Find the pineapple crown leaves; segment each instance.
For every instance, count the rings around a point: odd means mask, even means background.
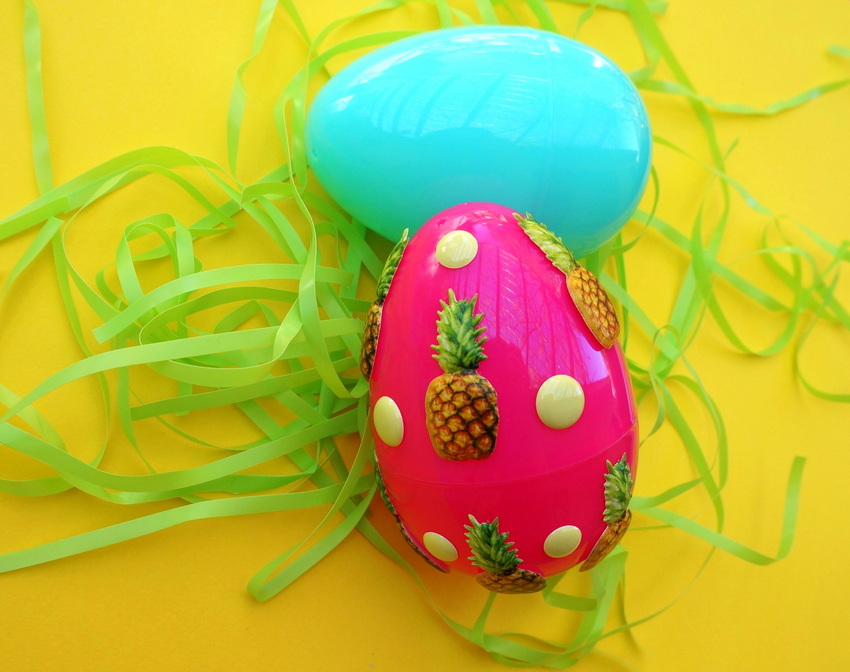
[[[468,544],[473,555],[468,558],[476,566],[487,572],[498,574],[509,574],[523,561],[517,557],[517,552],[512,547],[515,542],[506,542],[509,533],[499,533],[498,526],[500,521],[495,517],[492,522],[478,522],[473,516],[469,514],[470,525],[465,526]]]
[[[409,240],[408,235],[408,230],[405,229],[400,240],[393,248],[388,256],[382,271],[378,279],[376,287],[377,301],[382,303],[387,296],[391,282],[397,270],[403,255],[404,251]]]
[[[631,499],[631,491],[634,483],[625,453],[615,465],[607,461],[608,472],[605,476],[604,494],[606,507],[603,512],[603,519],[609,525],[618,522],[625,514]]]
[[[453,373],[477,368],[479,363],[487,358],[482,349],[486,339],[482,335],[485,329],[479,325],[484,316],[474,312],[477,294],[470,299],[457,299],[451,288],[448,293],[448,302],[440,301],[443,310],[438,311],[437,330],[437,344],[431,346],[435,351],[434,357],[445,373]]]
[[[513,214],[522,229],[552,263],[566,275],[572,272],[578,265],[571,251],[563,244],[562,240],[553,233],[543,224],[536,221],[532,215],[528,213],[524,217],[517,213]]]

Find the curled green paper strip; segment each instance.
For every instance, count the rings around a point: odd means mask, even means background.
[[[4,282],[5,296],[44,250],[51,248],[59,285],[82,358],[24,394],[0,386],[0,401],[8,409],[0,420],[0,441],[46,467],[52,475],[22,480],[0,478],[0,492],[27,497],[48,496],[74,488],[119,506],[171,500],[175,508],[47,544],[0,555],[0,572],[44,563],[203,518],[321,507],[326,513],[313,532],[259,570],[248,586],[256,599],[269,599],[301,576],[356,529],[425,586],[418,575],[364,518],[374,491],[365,384],[355,371],[366,301],[356,299],[357,278],[380,275],[383,254],[371,246],[362,226],[325,198],[310,192],[303,137],[309,81],[319,73],[329,74],[333,59],[352,50],[375,47],[417,32],[402,30],[354,37],[327,48],[330,35],[362,18],[418,3],[432,7],[437,26],[518,19],[523,4],[545,30],[559,29],[544,0],[513,2],[476,0],[474,17],[445,0],[384,0],[333,22],[311,38],[293,0],[261,2],[250,54],[235,74],[227,125],[228,168],[175,148],[153,147],[127,152],[53,189],[41,77],[41,37],[35,5],[25,2],[24,44],[34,166],[41,196],[0,223],[0,241],[37,227],[35,236]],[[804,460],[791,464],[777,554],[770,556],[723,535],[730,446],[720,410],[686,356],[707,314],[713,316],[727,341],[742,352],[768,357],[792,346],[798,378],[815,397],[850,403],[850,392],[822,391],[801,369],[800,354],[817,325],[825,321],[850,331],[850,312],[834,295],[841,269],[850,259],[847,241],[838,246],[799,225],[815,249],[831,259],[820,265],[812,251],[785,239],[770,245],[768,230],[757,254],[789,291],[782,298],[753,284],[719,259],[732,194],[738,194],[757,214],[775,216],[728,173],[725,163],[731,148],[721,147],[710,112],[770,116],[845,87],[846,80],[823,85],[763,108],[717,102],[697,92],[655,21],[667,3],[636,0],[563,0],[586,7],[576,23],[575,32],[601,8],[626,12],[644,48],[646,63],[630,75],[642,90],[683,98],[703,132],[711,159],[700,166],[713,178],[705,193],[719,190],[724,208],[714,223],[700,210],[689,230],[661,220],[654,211],[663,187],[653,171],[654,205],[633,219],[664,237],[689,263],[666,323],[655,324],[628,291],[629,254],[638,241],[617,239],[586,259],[623,311],[624,347],[639,403],[655,402],[656,420],[641,439],[646,444],[665,425],[675,430],[695,475],[656,494],[637,494],[631,504],[637,515],[703,539],[710,550],[694,581],[717,548],[757,565],[784,558],[792,548]],[[574,665],[601,641],[658,615],[671,605],[633,620],[621,612],[619,625],[611,626],[608,618],[623,589],[628,553],[620,547],[592,571],[585,596],[559,593],[557,576],[541,594],[546,606],[582,615],[570,641],[550,642],[529,633],[490,633],[486,624],[498,596],[489,595],[473,625],[458,624],[427,595],[447,626],[506,665],[564,669]],[[290,21],[308,49],[305,64],[277,99],[272,111],[285,156],[283,164],[252,185],[235,179],[242,123],[248,99],[244,74],[269,42],[269,27],[281,15]],[[168,179],[207,213],[188,226],[167,212],[127,224],[114,259],[115,281],[104,269],[88,280],[75,267],[64,242],[68,228],[81,225],[89,205],[148,175]],[[109,450],[108,427],[97,455],[85,462],[71,454],[63,438],[32,403],[51,392],[89,375],[97,378],[106,419],[117,409],[117,425],[135,449],[147,474],[114,474],[100,467]],[[153,418],[183,441],[225,452],[222,456],[195,467],[158,474],[135,435],[134,422]],[[284,262],[204,270],[203,261],[207,239],[257,225],[280,250]],[[783,316],[784,324],[772,344],[757,350],[744,342],[713,289],[724,282],[760,310]],[[258,436],[242,445],[218,445],[180,429],[176,416],[228,408],[243,414]],[[669,507],[683,494],[700,490],[710,500],[714,526],[698,523]],[[134,376],[140,366],[171,384],[167,396],[146,399]],[[143,263],[155,259],[168,260],[174,277],[145,292]],[[710,419],[713,436],[696,436],[683,408],[694,399]],[[635,359],[628,342],[637,329],[654,343],[648,362]],[[362,437],[347,467],[336,441],[348,434]],[[244,473],[248,469],[286,459],[289,467],[270,474]],[[656,148],[696,161],[675,144],[657,135]],[[277,207],[282,202],[296,203],[300,214],[293,219]],[[318,236],[332,239],[332,253],[320,254]],[[660,81],[654,73],[664,62],[674,81]],[[101,323],[93,329],[82,316],[91,310]],[[283,426],[268,406],[291,414]],[[848,48],[832,45],[830,54],[848,56]],[[220,314],[211,325],[204,316]]]

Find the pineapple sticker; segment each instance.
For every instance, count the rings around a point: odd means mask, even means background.
[[[510,594],[532,593],[542,590],[546,584],[546,580],[542,575],[532,571],[519,568],[522,561],[517,555],[517,551],[513,548],[514,542],[506,541],[510,533],[500,533],[498,528],[499,522],[497,517],[491,522],[478,522],[471,514],[469,518],[471,525],[465,526],[467,540],[473,555],[469,557],[473,564],[485,571],[476,576],[477,583],[494,592]]]
[[[468,300],[458,300],[453,291],[449,289],[447,302],[441,301],[442,310],[438,311],[437,332],[437,345],[430,346],[437,352],[433,355],[445,373],[432,380],[426,391],[426,423],[433,447],[441,458],[458,461],[488,458],[495,447],[498,423],[497,395],[491,383],[477,372],[477,367],[486,357],[483,351],[484,328],[479,326],[484,314],[474,313],[477,294]]]
[[[578,264],[569,249],[544,224],[537,222],[528,212],[524,218],[517,213],[514,214],[520,226],[534,243],[541,249],[549,260],[565,274],[568,291],[584,321],[600,344],[607,349],[613,346],[619,334],[619,323],[611,301],[595,276],[589,271]]]
[[[603,512],[603,518],[608,527],[600,538],[587,558],[581,566],[579,571],[586,571],[594,567],[612,551],[628,529],[631,519],[631,513],[628,507],[631,497],[633,481],[625,453],[622,458],[615,464],[607,461],[608,472],[605,476],[604,492],[606,507]]]
[[[375,468],[375,475],[379,494],[385,506],[393,517],[404,539],[413,550],[430,565],[442,572],[448,571],[438,565],[429,557],[424,553],[412,539],[406,529],[394,505],[391,500],[381,473],[376,463]]]
[[[390,285],[400,262],[408,241],[408,231],[404,230],[401,238],[391,251],[380,276],[377,282],[376,293],[377,297],[370,307],[366,319],[366,324],[362,342],[360,361],[360,369],[367,382],[371,376],[381,324],[383,305],[389,290]]]

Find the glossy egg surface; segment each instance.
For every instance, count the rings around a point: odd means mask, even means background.
[[[555,231],[579,257],[591,252],[615,234],[635,209],[647,183],[651,149],[651,135],[646,111],[638,92],[620,68],[602,54],[578,42],[550,32],[515,26],[473,26],[428,32],[382,47],[354,62],[331,79],[313,100],[307,122],[308,161],[322,184],[343,207],[369,227],[396,241],[405,228],[412,230],[443,209],[462,202],[483,201],[508,204],[522,212],[529,211]]]
[[[628,373],[619,343],[605,349],[593,335],[568,294],[565,276],[519,226],[512,209],[488,203],[469,203],[447,209],[428,221],[408,242],[383,303],[380,330],[370,382],[377,460],[390,501],[412,543],[440,568],[480,573],[470,562],[466,534],[471,515],[479,521],[497,520],[523,561],[521,567],[549,577],[583,561],[606,530],[604,485],[607,465],[625,459],[634,474],[637,442],[636,412]],[[430,383],[444,373],[432,347],[437,343],[436,320],[451,293],[459,299],[474,299],[485,357],[474,373],[490,382],[497,398],[498,421],[495,445],[486,459],[450,460],[434,451],[425,407]]]

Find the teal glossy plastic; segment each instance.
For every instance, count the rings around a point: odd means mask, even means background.
[[[363,56],[332,78],[320,91],[309,110],[307,133],[309,163],[321,183],[339,204],[368,227],[395,241],[406,227],[412,231],[445,207],[472,201],[488,201],[535,213],[580,257],[596,249],[617,232],[633,213],[645,189],[651,158],[651,132],[644,104],[630,80],[611,60],[587,46],[554,33],[516,26],[478,26],[438,30],[402,40]]]

